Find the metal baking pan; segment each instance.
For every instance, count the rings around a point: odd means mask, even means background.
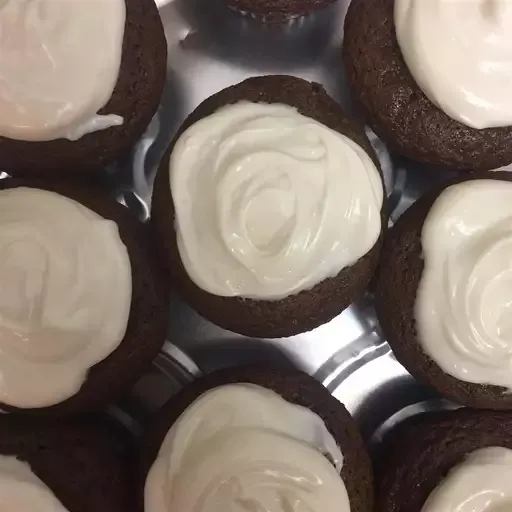
[[[351,100],[341,60],[343,24],[349,0],[342,0],[318,13],[285,24],[267,25],[227,10],[220,0],[157,0],[168,40],[168,80],[160,108],[143,138],[134,148],[130,157],[109,170],[111,185],[119,200],[135,211],[143,220],[148,218],[152,182],[161,157],[181,122],[202,101],[219,90],[251,76],[280,73],[293,75],[318,82],[353,115],[358,116],[357,108]],[[433,392],[417,383],[396,360],[381,333],[375,315],[372,298],[370,293],[329,323],[313,331],[290,338],[273,340],[247,338],[218,328],[200,316],[175,295],[172,299],[169,340],[151,372],[143,377],[130,396],[111,410],[137,432],[146,414],[156,408],[199,373],[237,364],[265,360],[288,362],[319,379],[354,415],[371,449],[376,447],[386,429],[402,419],[419,411],[452,407]],[[441,174],[388,151],[384,144],[368,129],[368,134],[377,152],[383,168],[390,206],[390,225],[414,201],[432,186]]]

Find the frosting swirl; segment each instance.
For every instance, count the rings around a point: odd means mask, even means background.
[[[425,264],[418,292],[415,308],[419,340],[425,352],[447,373],[462,381],[503,386],[512,389],[512,305],[510,292],[512,285],[512,183],[495,180],[474,180],[448,187],[436,200],[425,221],[422,233],[422,244]]]
[[[29,141],[46,141],[61,138],[75,140],[87,133],[122,124],[123,120],[121,116],[97,114],[110,100],[117,82],[121,61],[126,11],[125,0],[28,0],[0,0],[0,126],[0,136]]]
[[[15,457],[0,455],[0,509],[4,512],[29,512],[33,511],[46,512],[68,512],[52,492],[32,471],[28,464],[19,460]]]
[[[510,85],[512,78],[512,40],[510,33],[512,26],[512,2],[508,0],[395,0],[395,23],[397,38],[406,63],[416,82],[433,103],[454,119],[471,127],[479,129],[512,125],[512,102],[510,92]]]
[[[512,450],[501,447],[489,447],[474,451],[460,464],[453,469],[439,486],[435,488],[422,508],[422,512],[506,512],[512,508],[512,491],[510,484],[512,477]]]
[[[145,512],[171,512],[177,510],[201,512],[244,512],[251,510],[262,512],[350,512],[350,506],[346,488],[339,474],[342,463],[342,455],[334,440],[319,417],[307,409],[290,404],[271,391],[250,384],[234,384],[213,389],[201,396],[183,413],[167,434],[146,481],[145,492]],[[323,454],[327,454],[335,463],[335,468]]]
[[[310,288],[353,264],[373,247],[380,235],[383,186],[377,167],[363,149],[350,139],[305,116],[287,105],[242,102],[224,107],[190,127],[177,142],[170,158],[170,182],[176,217],[176,232],[181,259],[191,279],[201,288],[215,295],[277,300]]]
[[[75,201],[51,192],[37,189],[17,188],[0,191],[0,402],[19,407],[41,407],[58,403],[76,393],[83,383],[90,367],[107,357],[121,342],[125,334],[131,303],[131,268],[128,253],[119,236],[116,224],[103,218]]]

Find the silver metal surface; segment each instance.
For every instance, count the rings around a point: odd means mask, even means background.
[[[165,343],[163,351],[155,360],[150,370],[140,378],[129,394],[115,404],[107,407],[107,413],[122,423],[135,435],[139,435],[144,427],[144,422],[176,393],[200,374],[200,370],[190,358],[178,348],[169,342]]]
[[[321,12],[283,25],[266,26],[230,11],[222,5],[222,0],[158,0],[169,46],[168,81],[160,110],[130,158],[111,171],[118,197],[145,220],[148,216],[152,182],[159,162],[174,133],[185,118],[200,102],[217,91],[251,76],[279,73],[290,74],[321,83],[352,115],[359,115],[348,91],[341,58],[342,26],[349,0],[343,0]],[[371,295],[367,295],[331,322],[311,332],[280,340],[249,339],[216,327],[201,317],[176,296],[171,301],[172,314],[169,338],[176,347],[167,346],[167,352],[172,356],[177,347],[186,354],[205,372],[226,366],[269,359],[290,363],[306,371],[324,383],[336,398],[344,402],[359,422],[365,437],[371,444],[377,442],[386,428],[403,417],[424,410],[449,406],[429,390],[419,385],[394,358],[380,332],[376,319]],[[422,193],[434,184],[439,174],[388,152],[384,144],[368,131],[382,164],[390,202],[391,224]],[[162,373],[162,357],[156,364],[153,374],[146,376],[136,389],[138,399],[130,401],[128,408],[154,409],[191,377],[183,368],[194,371],[194,363],[171,365]]]

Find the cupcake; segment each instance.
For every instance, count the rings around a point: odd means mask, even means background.
[[[386,223],[382,176],[376,156],[361,127],[346,118],[341,108],[320,85],[289,76],[264,76],[250,79],[220,92],[203,102],[189,117],[179,131],[158,172],[153,193],[152,218],[166,251],[174,284],[188,302],[202,315],[223,328],[253,337],[285,337],[313,329],[339,314],[365,291],[378,261],[382,230]]]
[[[307,375],[291,369],[253,366],[234,368],[211,374],[191,384],[175,397],[158,413],[143,442],[139,512],[171,512],[175,510],[215,511],[228,510],[306,510],[368,512],[372,510],[373,498],[371,464],[353,420],[342,404],[332,397],[322,385]]]
[[[229,7],[233,10],[248,15],[266,22],[283,22],[295,18],[303,16],[335,2],[337,0],[226,0]]]
[[[450,412],[425,414],[397,428],[384,447],[386,455],[377,474],[376,499],[376,512],[472,512],[476,511],[503,512],[510,510],[512,495],[510,484],[512,476],[512,416],[508,413],[459,410]]]
[[[512,69],[512,40],[509,35],[512,24],[512,9],[509,2],[476,0],[469,3],[443,0],[353,0],[346,17],[343,53],[347,75],[355,95],[359,100],[373,129],[396,150],[417,161],[459,170],[489,170],[510,164],[512,160],[512,103],[509,92],[510,76]]]
[[[51,415],[66,415],[102,406],[130,386],[156,355],[167,337],[169,295],[148,227],[139,223],[127,209],[94,189],[60,182],[8,180],[0,180],[0,285],[0,407],[6,411]]]
[[[376,300],[377,314],[384,333],[399,361],[418,379],[433,386],[444,396],[458,403],[479,408],[512,409],[512,375],[510,368],[512,349],[511,271],[512,241],[512,178],[508,172],[494,172],[446,185],[424,196],[407,210],[390,231],[385,241],[381,259],[381,269],[376,280]]]
[[[4,415],[0,420],[0,491],[2,510],[17,512],[36,510],[58,512],[123,512],[131,509],[131,480],[123,435],[111,425],[96,419],[55,423],[38,420],[28,420]]]
[[[165,81],[167,48],[163,28],[154,0],[91,0],[21,2],[17,0],[4,0],[0,6],[0,28],[2,51],[0,62],[2,73],[0,84],[0,153],[3,171],[9,174],[75,174],[101,169],[131,147],[142,134],[157,109]]]

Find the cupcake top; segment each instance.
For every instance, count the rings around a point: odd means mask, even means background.
[[[383,187],[379,172],[369,155],[353,140],[284,104],[268,104],[243,101],[221,108],[194,124],[184,132],[174,146],[170,161],[170,182],[176,217],[176,230],[180,257],[191,280],[200,288],[214,295],[265,300],[278,300],[311,288],[352,265],[371,250],[380,236]]]
[[[510,509],[512,502],[512,490],[510,486],[512,475],[512,450],[504,447],[496,446],[481,448],[472,452],[459,464],[450,470],[446,477],[432,492],[421,510],[423,512],[468,512],[483,511],[504,512]]]
[[[512,473],[512,445],[511,426],[512,416],[508,413],[498,413],[491,411],[479,411],[464,408],[454,411],[446,411],[434,413],[423,413],[402,422],[385,435],[379,456],[376,460],[378,468],[376,486],[377,499],[375,510],[379,512],[412,512],[505,512],[511,509],[512,499],[510,480]]]
[[[397,39],[406,64],[416,82],[430,100],[450,117],[463,124],[478,129],[512,126],[512,102],[510,94],[510,77],[512,73],[512,39],[509,34],[512,27],[512,3],[508,0],[477,0],[465,1],[443,0],[395,0],[395,23]]]
[[[117,225],[69,198],[44,190],[20,187],[0,191],[0,375],[0,402],[12,406],[26,408],[44,407],[61,402],[76,393],[84,382],[91,367],[105,358],[119,346],[126,332],[131,303],[132,285],[131,265],[127,250],[119,235]]]
[[[118,79],[121,61],[126,12],[125,0],[39,0],[35,2],[28,0],[3,0],[0,4],[0,29],[2,50],[0,57],[0,136],[27,141],[46,141],[62,138],[75,140],[87,133],[122,124],[124,119],[114,113],[97,114],[110,100]]]
[[[131,441],[128,433],[119,425],[96,414],[90,417],[82,416],[74,420],[62,420],[55,422],[33,418],[23,418],[17,415],[2,414],[0,420],[0,507],[3,512],[85,512],[130,511],[133,499],[129,466]]]
[[[29,464],[20,460],[13,456],[0,455],[0,490],[2,509],[7,512],[21,512],[33,510],[37,510],[41,512],[69,512],[61,503],[52,492],[37,476],[31,469]]]
[[[350,506],[346,487],[339,474],[344,458],[321,418],[308,409],[289,403],[273,392],[252,384],[229,384],[207,391],[189,406],[167,433],[145,483],[145,512],[167,512],[175,510],[218,511],[273,510],[283,512],[290,510],[333,511],[349,512]]]
[[[512,375],[510,368],[512,353],[512,312],[510,300],[512,279],[512,183],[496,180],[479,179],[456,184],[445,189],[435,201],[423,224],[421,241],[424,258],[424,268],[418,289],[415,310],[419,341],[426,354],[439,365],[444,372],[466,382],[494,385],[512,389]]]

